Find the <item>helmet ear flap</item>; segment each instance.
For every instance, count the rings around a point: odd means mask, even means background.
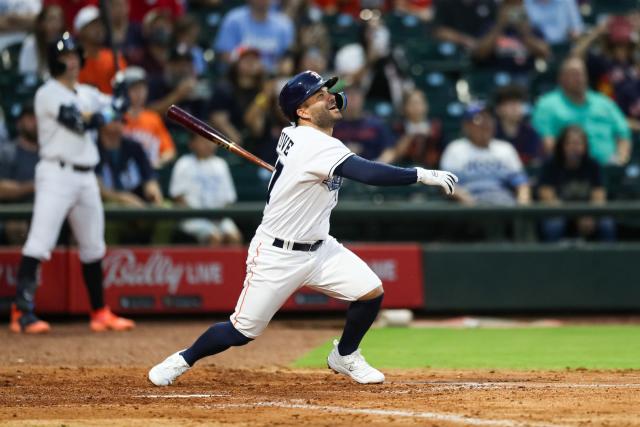
[[[334,94],[337,108],[342,111],[346,110],[348,102],[347,100],[347,96],[345,92],[339,92]]]

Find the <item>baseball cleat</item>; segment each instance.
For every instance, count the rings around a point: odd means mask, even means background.
[[[155,386],[167,386],[173,383],[178,377],[191,368],[180,353],[185,350],[181,350],[168,357],[162,362],[151,368],[148,374],[149,379]]]
[[[90,329],[95,332],[103,332],[108,330],[119,331],[124,331],[133,329],[135,326],[135,322],[127,318],[120,317],[111,312],[110,307],[106,306],[102,308],[91,312]]]
[[[327,359],[328,367],[337,373],[341,373],[347,375],[357,382],[362,384],[379,383],[384,382],[384,374],[379,371],[368,364],[365,359],[361,354],[359,349],[349,355],[341,356],[338,351],[338,340],[333,340],[334,347]]]
[[[51,330],[49,323],[42,320],[32,313],[25,313],[18,309],[15,304],[11,304],[10,331],[15,333],[38,334],[47,333]]]

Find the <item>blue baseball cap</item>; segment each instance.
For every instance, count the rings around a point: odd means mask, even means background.
[[[489,107],[485,102],[479,101],[474,101],[467,105],[463,114],[463,120],[472,120],[479,114],[483,112],[489,112]]]

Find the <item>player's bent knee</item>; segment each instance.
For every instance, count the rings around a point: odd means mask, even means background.
[[[216,328],[218,333],[224,334],[227,344],[231,346],[242,346],[248,343],[254,339],[252,339],[247,337],[235,328],[230,321],[215,324],[212,328]]]
[[[97,245],[92,248],[81,248],[78,254],[79,258],[82,263],[91,263],[100,260],[105,256],[106,252],[106,247],[103,245]]]
[[[383,285],[380,285],[358,299],[359,300],[361,301],[374,299],[379,297],[383,295],[384,294],[384,290],[382,286]]]

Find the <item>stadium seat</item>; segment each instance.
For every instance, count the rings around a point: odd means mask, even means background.
[[[361,23],[350,15],[346,14],[337,14],[333,15],[324,15],[322,20],[331,36],[332,48],[335,51],[348,44],[361,42],[360,41],[362,29]]]
[[[403,44],[410,40],[417,41],[424,40],[427,36],[429,31],[429,27],[417,17],[413,15],[403,13],[393,12],[384,15],[384,21],[391,34],[392,43],[394,46]]]
[[[414,80],[418,88],[424,91],[429,102],[431,114],[440,117],[446,114],[450,104],[458,101],[456,90],[456,82],[450,75],[437,71],[433,71],[418,76],[414,76]]]
[[[479,67],[464,75],[464,79],[469,84],[469,89],[473,99],[491,100],[493,94],[498,87],[504,86],[513,83],[513,79],[509,73],[491,68]]]

